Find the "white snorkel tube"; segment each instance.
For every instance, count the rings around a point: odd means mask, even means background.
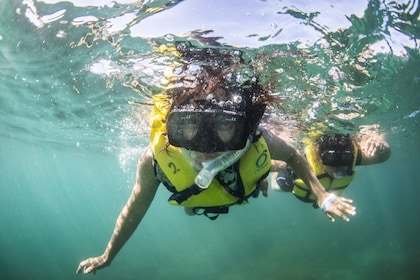
[[[228,151],[216,158],[205,162],[203,162],[203,169],[199,172],[195,178],[195,184],[202,189],[207,189],[215,176],[221,171],[235,163],[238,159],[244,155],[250,147],[252,142],[252,138],[253,137],[249,136],[246,143],[245,147],[243,149],[239,150]]]

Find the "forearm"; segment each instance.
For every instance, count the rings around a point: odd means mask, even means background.
[[[156,193],[159,183],[154,175],[153,166],[153,155],[150,149],[147,149],[141,158],[138,165],[137,172],[136,182],[132,192],[126,204],[118,217],[110,240],[103,254],[99,256],[86,259],[81,262],[77,268],[76,273],[84,272],[85,274],[90,273],[94,273],[98,270],[110,265],[111,262],[127,241],[134,232],[146,213]]]
[[[144,207],[145,205],[140,210],[133,209],[133,199],[130,198],[127,203],[124,207],[119,215],[117,220],[111,237],[106,249],[104,253],[104,257],[109,265],[113,259],[131,236],[134,232],[147,211],[147,207]]]
[[[342,219],[348,221],[346,214],[355,215],[355,207],[351,206],[352,201],[348,199],[340,197],[335,197],[328,203],[324,205],[323,204],[327,199],[330,194],[326,191],[319,181],[315,174],[310,167],[307,161],[296,149],[277,137],[270,133],[265,132],[266,140],[270,150],[272,160],[278,160],[285,161],[299,177],[303,179],[303,180],[315,196],[320,207],[324,206],[323,211],[331,221],[334,221],[334,215],[336,215]]]
[[[113,233],[103,256],[108,264],[109,264],[134,232],[146,213],[156,193],[159,183],[153,174],[154,174],[151,157],[152,158],[150,151],[146,151],[145,155],[142,158],[139,163],[136,181],[136,183],[130,196],[126,204],[120,214],[116,222]]]
[[[317,199],[318,203],[322,203],[326,198],[328,194],[325,190],[312,170],[309,165],[307,161],[303,156],[296,152],[291,155],[291,156],[287,162],[292,169],[305,183],[311,190]]]
[[[276,136],[270,132],[266,130],[262,130],[264,136],[269,147],[272,160],[282,161],[287,163],[287,164],[299,177],[303,179],[305,183],[309,186],[311,190],[317,198],[318,202],[322,202],[328,195],[310,167],[307,161],[299,152],[299,151],[280,138]],[[275,171],[276,169],[275,165],[272,170]]]

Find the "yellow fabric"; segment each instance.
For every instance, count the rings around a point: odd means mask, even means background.
[[[170,103],[169,96],[164,94],[158,94],[153,97],[153,102],[154,106],[151,117],[151,126],[150,141],[152,145],[155,159],[166,176],[178,191],[182,191],[194,184],[194,180],[197,174],[182,154],[181,149],[173,146],[169,144],[166,134],[166,117],[170,108]],[[267,175],[271,167],[271,159],[268,147],[262,136],[258,141],[252,143],[249,149],[240,160],[239,176],[242,180],[245,191],[245,197],[251,194],[256,190],[256,185],[263,177]],[[207,207],[231,205],[237,203],[239,198],[232,195],[224,189],[217,180],[213,180],[209,187],[198,195],[194,195],[180,204],[183,206],[188,207]],[[171,204],[178,205],[175,201],[170,201]]]
[[[327,191],[335,194],[339,195],[344,192],[345,188],[351,183],[355,176],[355,172],[351,175],[346,176],[342,178],[332,178],[327,174],[320,158],[316,144],[312,141],[310,144],[308,141],[305,147],[305,154],[308,162],[310,166],[321,183]],[[316,198],[302,179],[297,179],[293,188],[292,193],[302,200],[309,202],[315,202]],[[358,148],[356,144],[354,144],[354,157],[352,170],[354,171],[354,166],[355,168],[357,158]]]
[[[160,167],[177,191],[181,191],[189,187],[194,184],[194,180],[197,174],[192,168],[188,161],[183,156],[180,148],[168,144],[167,138],[164,133],[155,133],[155,137],[152,142],[153,146],[154,156]],[[243,182],[245,192],[245,196],[251,195],[256,189],[256,185],[267,173],[271,167],[271,160],[267,145],[262,136],[257,142],[252,143],[250,148],[240,160],[239,174]],[[192,196],[188,199],[180,204],[181,206],[190,207],[206,207],[223,206],[235,204],[240,199],[228,193],[218,181],[214,179],[208,188],[200,193]],[[175,201],[169,202],[174,205],[178,205]]]
[[[169,99],[168,95],[162,94],[158,94],[154,96],[152,101],[154,106],[151,115],[151,126],[150,141],[153,142],[155,138],[156,133],[161,133],[166,132],[166,126],[165,121],[167,113],[170,107]]]

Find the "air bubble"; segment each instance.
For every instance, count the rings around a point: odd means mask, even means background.
[[[175,37],[173,34],[166,34],[164,38],[165,38],[165,40],[170,42],[174,41]]]

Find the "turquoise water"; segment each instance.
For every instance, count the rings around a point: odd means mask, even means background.
[[[1,109],[0,146],[0,279],[7,279],[230,279],[417,279],[420,261],[420,232],[417,171],[420,164],[420,104],[419,1],[409,1],[293,1],[123,1],[21,1],[5,0],[0,7],[0,105]],[[248,206],[231,208],[231,213],[213,222],[201,217],[187,217],[183,211],[167,204],[168,192],[162,188],[137,231],[109,267],[92,276],[76,275],[75,270],[81,260],[102,253],[112,231],[116,217],[128,198],[134,179],[136,161],[148,142],[148,113],[151,108],[138,102],[146,102],[164,86],[164,74],[174,57],[156,50],[161,45],[171,44],[175,40],[207,43],[216,42],[241,48],[245,58],[283,100],[281,107],[269,111],[282,125],[304,130],[321,121],[334,131],[353,132],[363,125],[379,123],[392,149],[392,158],[383,164],[358,168],[356,179],[345,194],[354,200],[359,212],[349,223],[338,221],[332,224],[318,211],[287,194],[269,192],[269,197],[254,199]]]

